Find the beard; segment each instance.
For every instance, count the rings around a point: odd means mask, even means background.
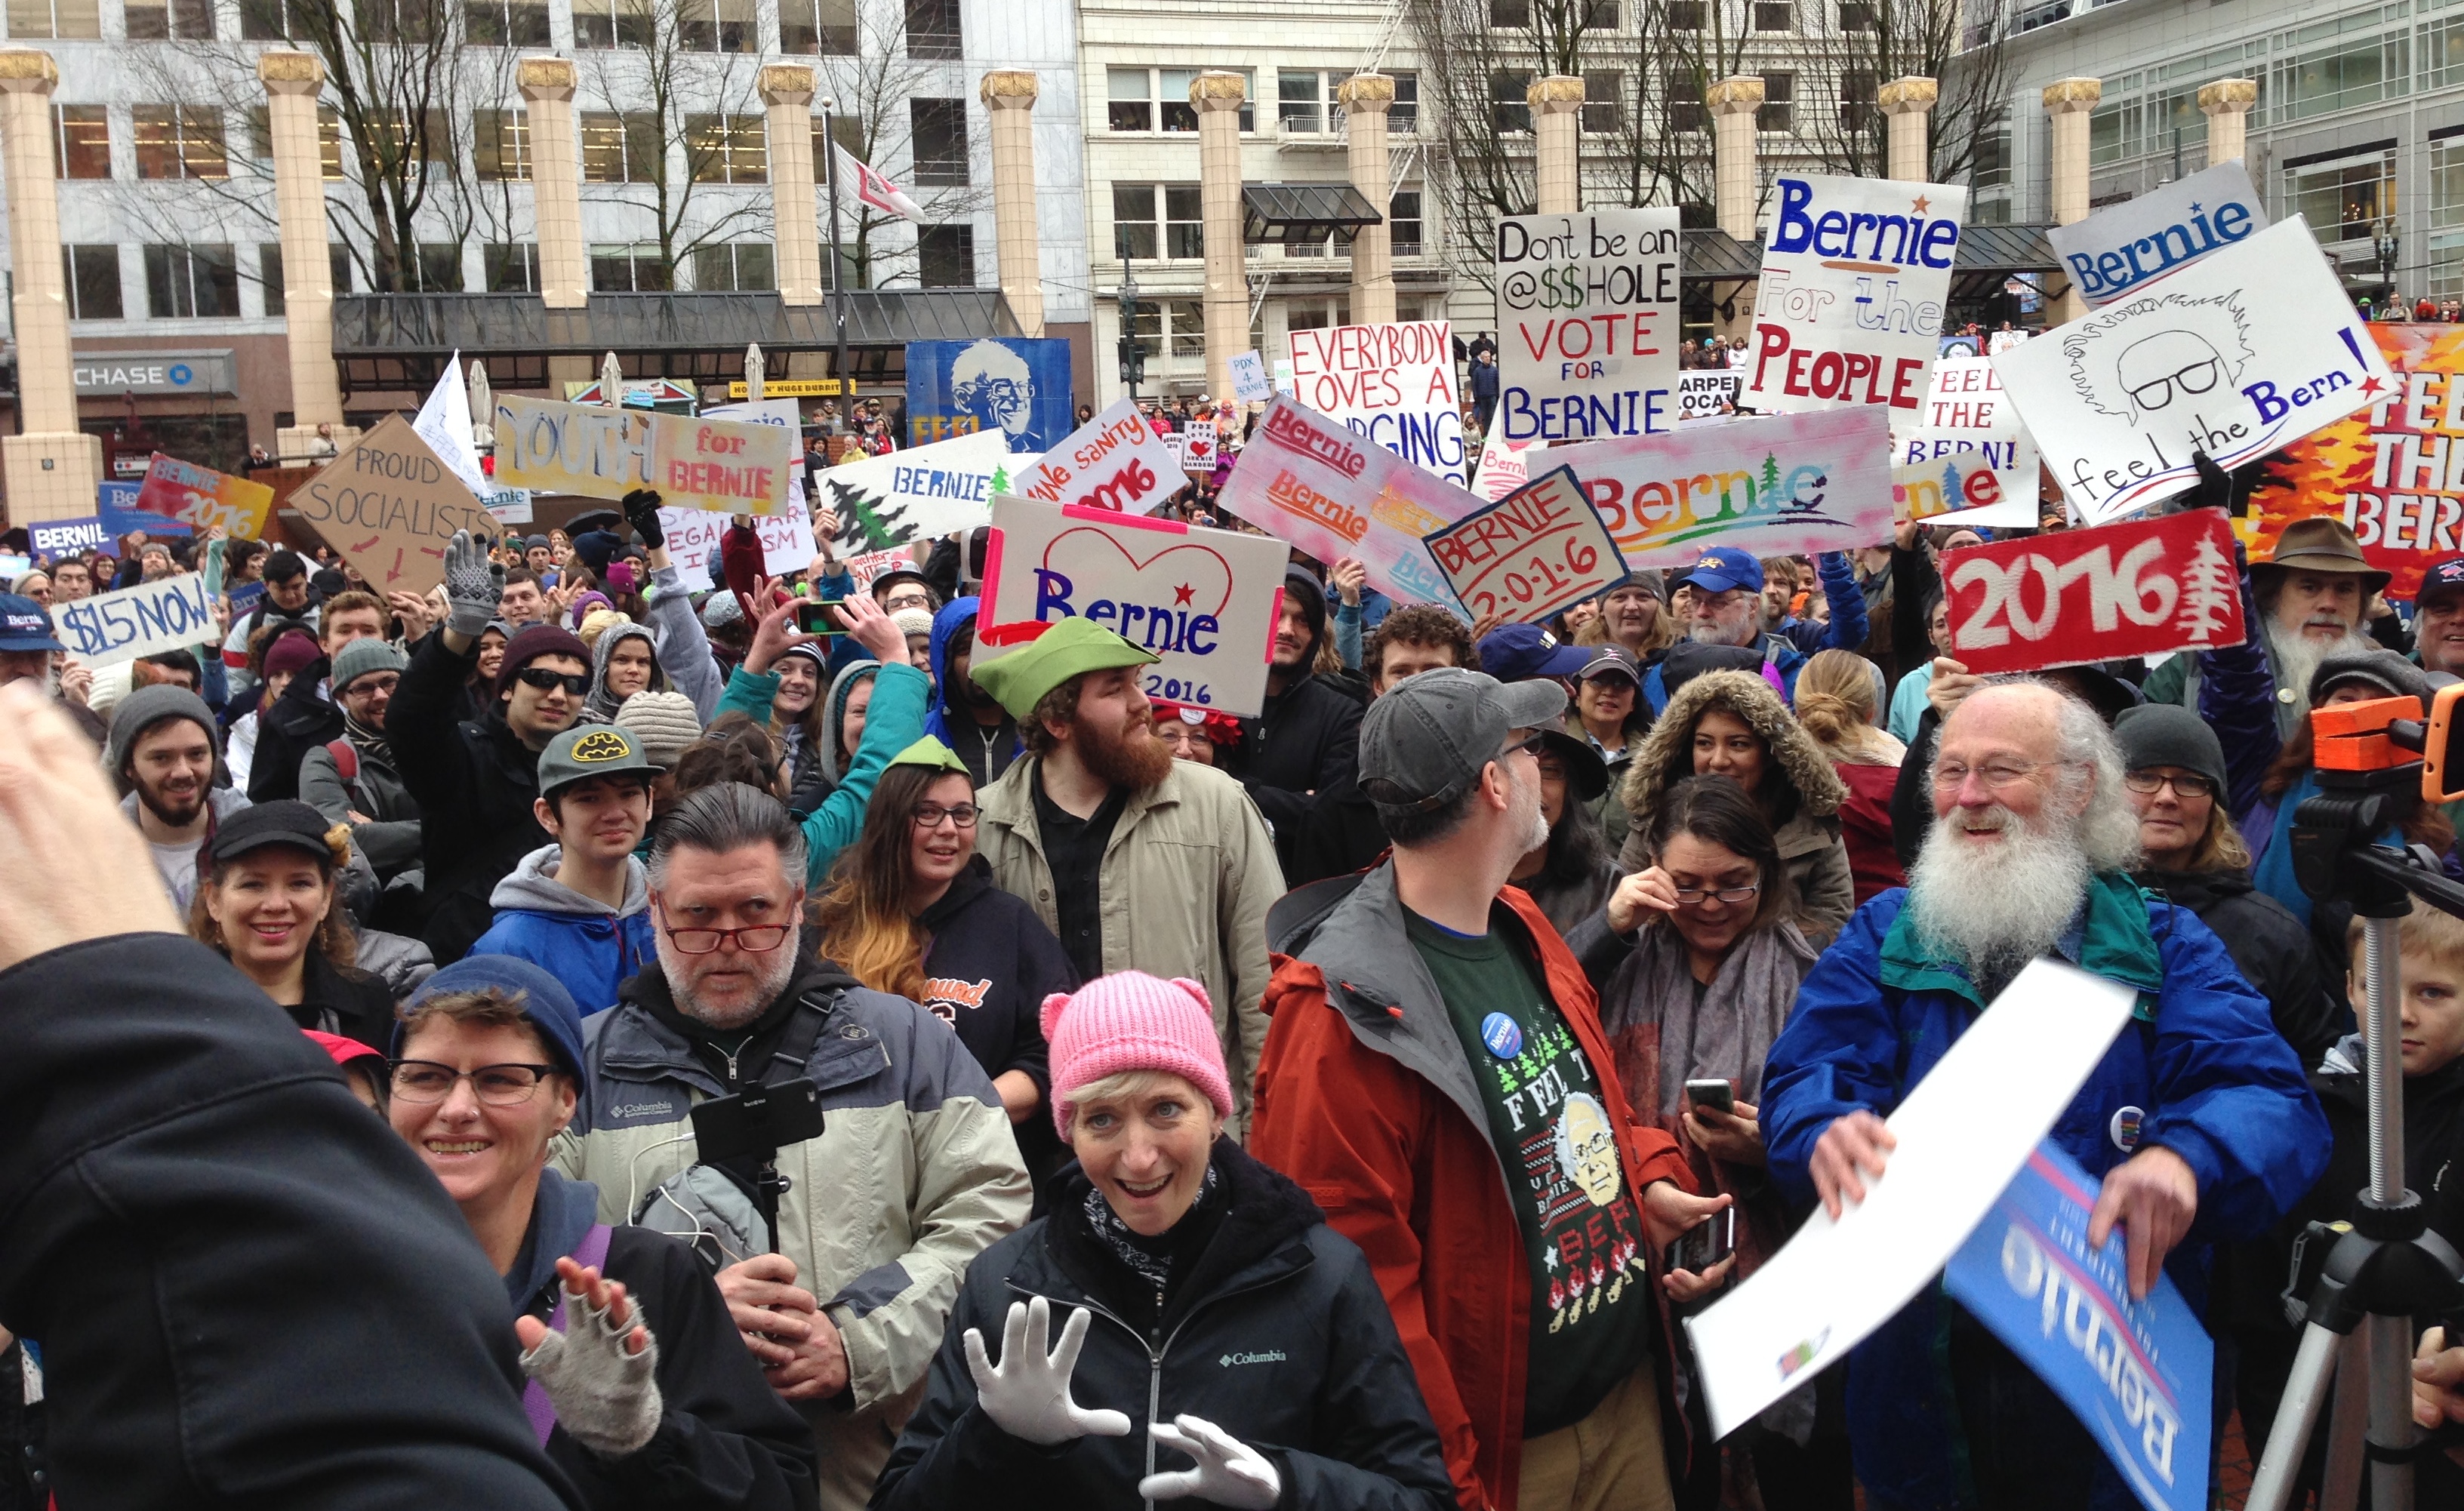
[[[1761,628],[1761,607],[1759,600],[1740,604],[1707,622],[1698,618],[1687,624],[1686,638],[1693,643],[1705,646],[1749,646],[1754,644]]]
[[[179,829],[193,823],[204,811],[208,799],[209,785],[202,781],[187,793],[176,795],[161,792],[140,780],[133,782],[141,806],[168,828]]]
[[[1520,854],[1527,855],[1549,844],[1551,830],[1545,814],[1540,781],[1535,774],[1528,782],[1518,777],[1512,782],[1507,819],[1509,831],[1523,836]]]
[[[2306,699],[2312,678],[2324,660],[2335,655],[2365,654],[2380,648],[2375,641],[2357,629],[2348,629],[2333,640],[2316,639],[2299,629],[2287,630],[2271,615],[2262,618],[2262,626],[2278,688],[2292,688],[2298,696]]]
[[[716,958],[674,953],[663,931],[656,939],[657,959],[678,1012],[693,1020],[717,1030],[732,1031],[755,1021],[775,1003],[792,980],[800,964],[800,933],[794,931],[780,947],[768,953],[753,970],[754,987],[741,1003],[722,1006],[706,1001],[695,989],[693,963]]]
[[[1075,742],[1079,758],[1090,773],[1110,786],[1143,791],[1160,784],[1172,773],[1174,761],[1171,752],[1154,733],[1151,716],[1109,730],[1082,719],[1075,725]]]
[[[2012,972],[2052,950],[2076,914],[2094,872],[2076,821],[2032,825],[2007,807],[1997,804],[1981,811],[1959,809],[1938,820],[1909,880],[1909,905],[1916,910],[1920,932],[1927,942],[1952,950],[1977,978]],[[1968,843],[1946,831],[1953,826],[1998,829],[2005,838],[1991,844]]]

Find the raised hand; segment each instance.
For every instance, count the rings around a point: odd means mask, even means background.
[[[1087,1435],[1126,1436],[1132,1424],[1120,1411],[1081,1409],[1069,1397],[1070,1379],[1091,1317],[1088,1309],[1076,1308],[1065,1325],[1058,1345],[1047,1354],[1050,1305],[1040,1296],[1027,1303],[1012,1303],[1005,1319],[1001,1363],[996,1368],[988,1359],[980,1329],[967,1328],[962,1340],[982,1409],[995,1425],[1020,1440],[1047,1448]]]
[[[656,490],[640,489],[627,493],[622,501],[623,515],[641,538],[646,548],[659,548],[664,546],[664,536],[658,514],[662,496]]]
[[[1655,865],[1642,872],[1630,874],[1620,880],[1606,906],[1607,921],[1613,932],[1623,936],[1648,921],[1652,913],[1673,914],[1679,906],[1674,881],[1662,867]]]
[[[456,531],[445,549],[444,586],[448,602],[447,630],[474,641],[496,616],[503,589],[504,570],[490,561],[486,547],[465,531]]]
[[[742,666],[749,674],[766,673],[781,656],[796,646],[813,643],[822,637],[796,629],[791,619],[800,601],[793,598],[781,599],[774,603],[776,580],[757,577],[753,592],[737,596],[756,629]]]
[[[1150,1435],[1157,1445],[1183,1453],[1197,1461],[1194,1469],[1147,1475],[1138,1486],[1141,1498],[1157,1501],[1196,1497],[1232,1511],[1270,1511],[1281,1496],[1281,1478],[1270,1460],[1205,1419],[1183,1413],[1170,1423],[1151,1422]]]
[[[836,612],[850,637],[885,666],[906,664],[908,657],[907,644],[904,633],[869,595],[859,595],[844,601]]]
[[[632,1455],[650,1440],[665,1410],[655,1375],[658,1348],[647,1327],[632,1322],[632,1308],[623,1283],[605,1281],[597,1268],[582,1266],[567,1257],[557,1261],[568,1326],[560,1334],[533,1317],[516,1319],[517,1339],[525,1347],[520,1361],[525,1373],[542,1387],[555,1408],[558,1422],[573,1439],[597,1456],[613,1459]]]

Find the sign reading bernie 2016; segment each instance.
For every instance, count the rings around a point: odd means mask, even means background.
[[[1965,188],[1922,183],[1783,174],[1775,181],[1780,202],[1762,261],[1744,405],[1768,413],[1871,404],[1913,410],[1925,398],[1927,370],[1939,350],[1939,333],[1967,203]]]
[[[1496,284],[1502,315],[1498,420],[1504,440],[1520,445],[1535,440],[1559,442],[1667,431],[1678,418],[1676,402],[1680,252],[1679,211],[1673,207],[1506,217],[1499,220],[1495,251]]]

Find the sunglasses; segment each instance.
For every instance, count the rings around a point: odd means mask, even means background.
[[[517,675],[518,682],[544,692],[561,686],[568,695],[578,698],[586,695],[590,687],[590,677],[583,674],[563,674],[538,668],[523,668]]]

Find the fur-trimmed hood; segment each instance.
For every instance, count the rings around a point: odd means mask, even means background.
[[[1764,678],[1749,671],[1717,671],[1686,680],[1655,721],[1639,753],[1628,763],[1621,797],[1639,827],[1655,812],[1670,781],[1691,775],[1691,738],[1701,715],[1716,708],[1732,712],[1765,739],[1782,774],[1797,791],[1799,818],[1835,819],[1848,792],[1829,759]],[[1683,761],[1672,779],[1671,767]]]

